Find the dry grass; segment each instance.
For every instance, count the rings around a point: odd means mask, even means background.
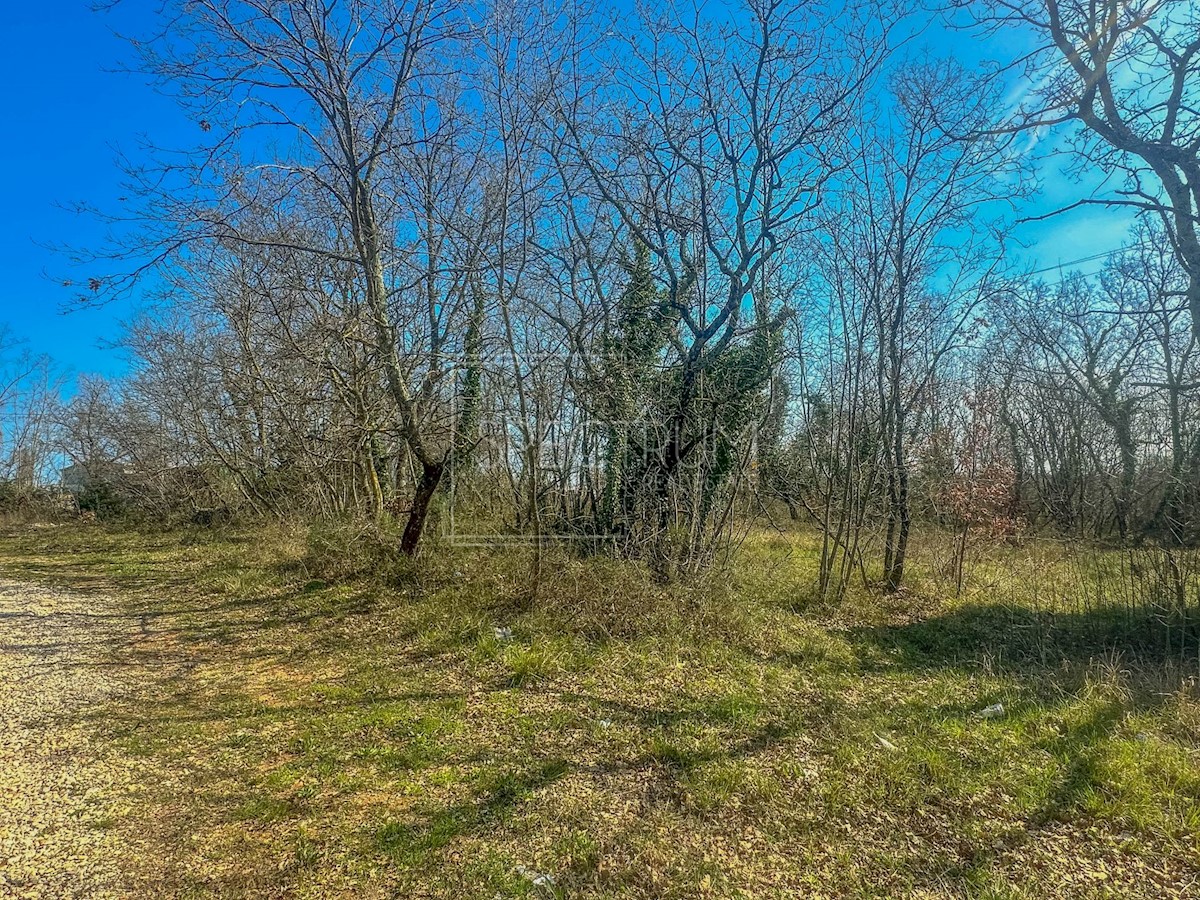
[[[814,547],[809,534],[755,534],[726,576],[664,590],[636,567],[551,555],[541,558],[536,586],[527,552],[448,551],[397,577],[322,578],[305,534],[137,534],[66,528],[12,531],[1,538],[0,575],[62,586],[137,625],[137,639],[108,647],[110,663],[131,674],[134,690],[104,702],[85,722],[96,744],[119,753],[137,774],[108,826],[136,852],[131,863],[163,896],[529,897],[1156,897],[1193,895],[1200,872],[1200,706],[1191,672],[1179,659],[1100,641],[1089,647],[1061,616],[1055,634],[1030,635],[1015,603],[1020,586],[1004,583],[1001,605],[977,590],[958,601],[925,589],[886,603],[860,590],[836,610],[806,600]],[[980,711],[998,702],[1004,715],[987,719]]]

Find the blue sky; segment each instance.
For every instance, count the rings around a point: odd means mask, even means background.
[[[72,371],[117,375],[125,368],[119,352],[102,346],[120,335],[120,321],[130,314],[128,305],[68,312],[73,294],[60,281],[72,275],[66,258],[44,246],[59,243],[95,247],[102,241],[104,230],[95,220],[69,210],[70,203],[87,202],[112,210],[122,192],[115,157],[119,150],[135,156],[142,136],[162,146],[187,145],[195,132],[171,100],[156,93],[142,77],[118,71],[131,54],[118,33],[145,34],[153,24],[158,0],[123,0],[111,11],[97,14],[86,0],[36,0],[10,4],[0,70],[4,114],[0,118],[0,172],[4,172],[2,215],[0,219],[0,323],[6,323],[36,351],[48,353]],[[1113,249],[1126,236],[1129,216],[1092,208],[1016,230],[1015,236],[1034,245],[1027,255],[1039,268]],[[1054,209],[1078,199],[1083,189],[1048,169],[1043,172],[1044,193],[1032,211]],[[952,53],[970,39],[963,33],[935,35],[934,52]],[[1002,54],[974,45],[970,56]],[[1101,262],[1082,265],[1083,271],[1097,271]]]
[[[38,352],[45,352],[74,370],[114,375],[123,369],[118,353],[100,348],[100,341],[116,338],[127,307],[63,313],[73,294],[60,281],[71,275],[66,258],[44,247],[49,244],[97,245],[104,232],[97,222],[63,207],[83,201],[110,209],[120,194],[120,174],[115,163],[116,150],[136,151],[139,133],[167,143],[179,139],[186,122],[172,101],[155,93],[143,78],[112,71],[129,58],[128,47],[113,31],[143,29],[153,16],[154,0],[126,0],[110,13],[96,14],[84,0],[37,0],[12,4],[5,12],[6,33],[0,60],[4,115],[0,116],[0,170],[3,174],[3,214],[0,218],[0,267],[6,275],[0,286],[0,322],[6,322]]]

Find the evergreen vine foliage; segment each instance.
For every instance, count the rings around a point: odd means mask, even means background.
[[[645,245],[637,241],[620,264],[627,280],[613,305],[609,323],[592,350],[596,362],[580,393],[589,399],[590,413],[603,427],[601,490],[591,520],[592,534],[612,541],[623,554],[646,557],[662,577],[693,570],[709,560],[725,530],[738,478],[748,472],[748,455],[771,408],[769,387],[781,364],[780,339],[782,320],[757,323],[742,336],[693,359],[684,338],[679,309],[655,275],[651,255]]]
[[[629,537],[639,510],[639,486],[646,482],[648,455],[647,427],[662,413],[655,401],[662,394],[668,349],[672,341],[679,341],[679,317],[667,301],[667,295],[655,284],[648,247],[638,241],[631,258],[620,261],[628,281],[617,300],[610,332],[602,336],[598,350],[600,373],[584,393],[597,399],[595,415],[605,428],[603,488],[595,522],[599,532]]]

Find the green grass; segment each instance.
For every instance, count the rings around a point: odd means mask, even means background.
[[[1022,605],[1016,565],[984,560],[962,599],[941,594],[935,572],[917,572],[918,589],[891,600],[857,589],[835,609],[811,600],[815,544],[809,534],[754,534],[736,556],[730,576],[661,589],[635,566],[555,557],[535,591],[525,553],[452,550],[381,578],[329,571],[330,544],[317,564],[305,536],[282,532],[152,534],[63,527],[8,531],[0,537],[0,575],[94,592],[98,610],[128,615],[136,638],[105,650],[113,665],[124,666],[136,691],[90,717],[94,740],[118,749],[144,777],[108,825],[130,835],[131,859],[173,896],[408,897],[1068,897],[1185,896],[1200,873],[1200,707],[1193,665],[1134,639],[1129,623],[1102,610],[1062,612],[1047,631],[1038,600]],[[1054,593],[1070,588],[1056,548],[1009,551],[1035,555]],[[998,719],[978,715],[994,702],[1006,708]]]

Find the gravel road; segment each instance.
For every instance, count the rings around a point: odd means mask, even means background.
[[[118,817],[132,781],[130,768],[88,738],[104,703],[122,691],[120,668],[112,663],[119,648],[126,646],[138,627],[137,620],[120,613],[100,595],[59,591],[45,587],[0,580],[0,897],[129,897],[122,874],[128,856],[110,824]]]

